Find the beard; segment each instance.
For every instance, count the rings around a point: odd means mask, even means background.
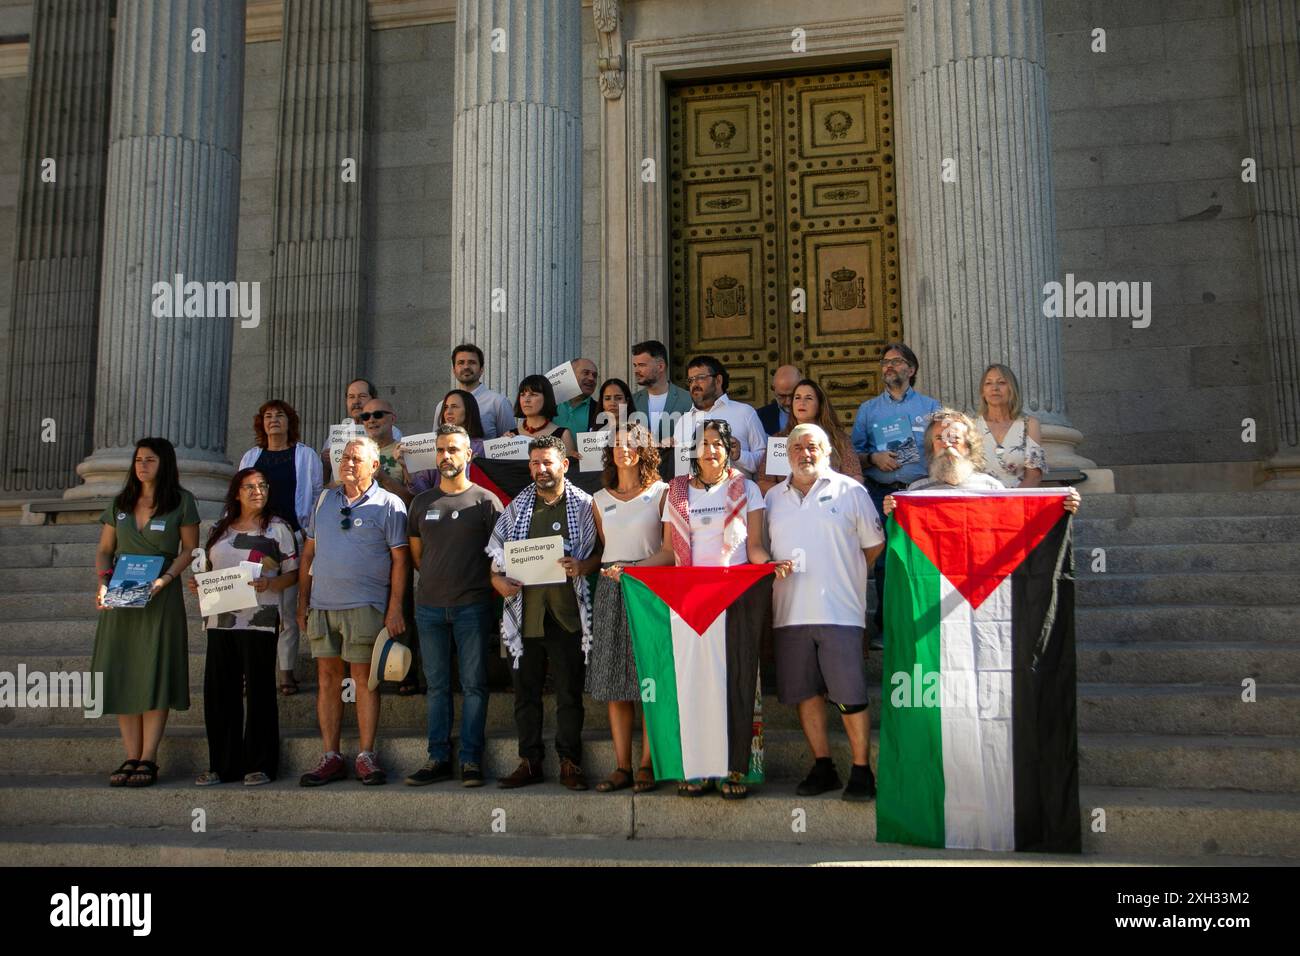
[[[559,481],[559,476],[540,476],[535,479],[536,488],[549,491],[555,489]]]
[[[932,457],[928,471],[930,477],[935,480],[956,486],[962,484],[974,474],[975,470],[973,463],[954,449],[948,449],[944,454]]]
[[[465,466],[445,461],[442,465],[438,466],[438,470],[442,477],[449,479],[457,478],[464,470]]]

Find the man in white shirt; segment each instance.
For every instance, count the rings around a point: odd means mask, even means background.
[[[498,438],[517,427],[512,405],[503,395],[488,388],[482,381],[484,358],[482,350],[472,343],[464,343],[454,348],[452,356],[452,374],[457,386],[472,394],[478,404],[485,439]],[[435,410],[433,432],[440,421],[442,405],[440,400]]]
[[[730,400],[726,393],[729,376],[723,364],[713,356],[703,355],[692,358],[687,368],[687,383],[694,407],[680,418],[674,430],[673,445],[695,447],[697,427],[707,419],[723,419],[729,423],[733,436],[731,459],[734,465],[748,477],[752,477],[760,459],[765,452],[767,438],[753,406]]]
[[[875,796],[875,782],[869,764],[870,732],[864,648],[868,570],[885,546],[881,520],[864,486],[830,469],[830,438],[815,424],[800,424],[790,431],[787,447],[791,475],[766,493],[767,527],[774,561],[792,560],[794,573],[773,583],[774,637],[779,701],[797,706],[801,725],[816,762],[796,791],[801,796],[815,795],[840,787],[840,779],[831,759],[823,694],[838,708],[851,745],[853,765],[842,799],[864,803]]]

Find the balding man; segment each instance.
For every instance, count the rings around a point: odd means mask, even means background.
[[[406,486],[406,479],[401,460],[399,434],[395,432],[396,414],[391,403],[384,399],[374,398],[366,402],[358,418],[369,436],[378,446],[381,466],[375,478],[385,490],[401,498],[404,504],[409,504],[413,496]]]
[[[797,367],[790,365],[783,365],[774,372],[772,388],[774,399],[771,403],[757,409],[760,422],[767,436],[773,436],[782,432],[790,421],[792,400],[795,389],[804,376]]]
[[[596,389],[598,378],[597,366],[592,360],[585,358],[574,359],[571,363],[581,391],[579,395],[564,402],[559,403],[554,421],[558,425],[569,429],[574,434],[595,430],[595,419],[600,410],[592,397]]]

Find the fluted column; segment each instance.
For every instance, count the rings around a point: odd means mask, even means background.
[[[925,391],[962,408],[978,402],[981,372],[989,362],[1004,362],[1017,372],[1026,410],[1040,419],[1050,464],[1056,467],[1091,467],[1093,463],[1072,453],[1082,436],[1070,426],[1064,400],[1059,321],[1043,315],[1043,286],[1058,275],[1041,0],[911,0],[904,4],[908,125],[908,216],[913,234],[914,308],[909,331],[921,362]],[[944,181],[944,160],[953,160],[954,181]]]
[[[344,384],[358,374],[359,319],[362,303],[360,252],[363,129],[366,86],[367,0],[285,0],[281,64],[281,90],[274,204],[274,262],[269,314],[269,395],[287,400],[299,412],[306,441],[322,441],[328,424],[338,419],[338,395]]]
[[[175,445],[185,485],[198,496],[221,499],[233,469],[225,458],[231,335],[240,319],[217,317],[209,307],[193,317],[154,317],[155,284],[183,276],[184,282],[223,283],[235,280],[243,87],[245,3],[241,0],[136,0],[118,5],[113,71],[94,424],[94,453],[76,468],[87,483],[69,491],[67,497],[91,497],[119,490],[137,438],[161,435]]]
[[[1300,10],[1293,0],[1242,0],[1240,7],[1240,38],[1243,54],[1250,158],[1256,162],[1256,182],[1242,187],[1250,190],[1260,267],[1261,295],[1275,404],[1265,474],[1270,489],[1300,489],[1300,139]]]
[[[27,104],[13,276],[11,349],[8,356],[8,383],[1,471],[4,491],[26,492],[57,491],[75,483],[75,467],[90,449],[93,389],[111,45],[109,0],[37,0],[33,7]]]
[[[509,395],[525,373],[544,371],[580,353],[581,175],[580,34],[582,13],[580,0],[458,0],[455,94],[452,253],[452,340],[476,342],[485,352],[487,382]]]

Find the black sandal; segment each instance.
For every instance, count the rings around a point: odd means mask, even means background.
[[[633,775],[630,769],[618,767],[614,770],[607,779],[599,782],[596,787],[597,792],[613,792],[631,787],[633,783]]]
[[[136,769],[127,777],[126,786],[135,788],[151,786],[156,783],[158,772],[158,763],[151,761],[138,761]]]
[[[139,761],[132,759],[126,759],[110,776],[109,782],[111,787],[121,787],[126,785],[129,778],[138,766]]]
[[[714,790],[716,786],[715,782],[711,777],[700,780],[685,780],[678,783],[677,796],[693,798],[702,796]]]
[[[744,775],[733,771],[720,785],[720,789],[723,799],[732,800],[738,800],[745,799],[748,795],[748,787],[744,780]]]
[[[635,776],[634,793],[642,793],[652,791],[656,789],[658,784],[651,767],[642,767],[637,770]]]

